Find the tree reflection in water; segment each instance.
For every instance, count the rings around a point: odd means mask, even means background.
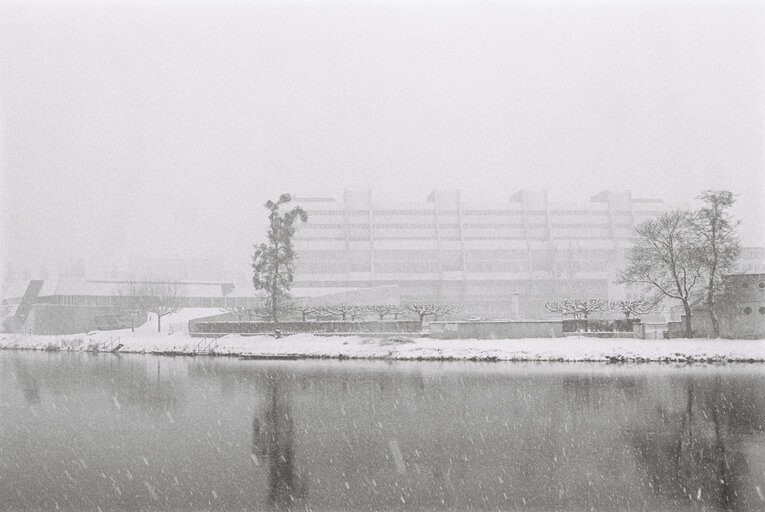
[[[759,505],[756,486],[750,481],[744,434],[763,430],[764,415],[761,400],[748,389],[738,389],[733,393],[724,394],[721,380],[718,376],[712,385],[697,389],[691,380],[685,383],[685,406],[683,411],[668,412],[662,408],[658,409],[661,424],[656,429],[652,423],[648,430],[635,435],[635,444],[641,461],[648,473],[648,484],[656,494],[672,499],[677,503],[695,501],[710,508],[724,510],[750,510]],[[730,390],[735,384],[726,382],[726,389]]]
[[[297,505],[307,494],[307,487],[305,480],[296,468],[295,455],[295,431],[288,382],[284,382],[283,374],[268,374],[267,379],[268,390],[264,410],[260,417],[256,416],[253,421],[252,447],[253,453],[267,462],[268,472],[268,502],[277,509],[288,509]]]
[[[17,359],[13,359],[13,363],[16,379],[20,386],[25,399],[28,404],[35,405],[40,403],[40,385],[36,376],[29,372],[25,364]]]

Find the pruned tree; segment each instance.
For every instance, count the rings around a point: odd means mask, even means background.
[[[715,337],[719,337],[720,333],[718,314],[718,302],[724,295],[722,275],[730,272],[739,255],[741,248],[737,232],[740,222],[733,219],[729,211],[735,201],[733,194],[728,191],[707,190],[697,197],[704,204],[695,211],[692,218],[692,227],[698,249],[698,254],[704,271],[706,284],[704,292],[705,297],[704,303],[709,314]]]
[[[289,194],[283,194],[276,202],[268,201],[264,206],[269,212],[269,227],[267,231],[267,242],[256,245],[252,263],[253,275],[253,284],[256,290],[263,292],[277,333],[280,313],[289,301],[289,292],[294,276],[294,268],[295,254],[293,242],[297,222],[307,222],[308,218],[306,213],[301,207],[297,206],[286,212],[281,209],[293,200]]]
[[[585,322],[585,331],[589,331],[589,326],[588,319],[591,314],[605,311],[607,307],[607,303],[604,299],[592,298],[586,299],[564,299],[560,301],[552,302],[548,302],[544,304],[545,308],[549,311],[563,314],[564,315],[571,315],[576,320],[583,319]]]
[[[453,313],[459,310],[457,306],[445,304],[407,304],[403,306],[404,310],[414,313],[418,316],[420,329],[422,329],[425,316],[431,315],[440,316]]]
[[[585,329],[588,330],[587,325],[587,321],[590,314],[604,312],[607,308],[607,303],[604,299],[594,298],[590,298],[586,299],[574,299],[573,302],[575,308],[579,314],[585,321]]]
[[[355,317],[364,312],[364,308],[358,305],[354,305],[340,304],[341,305],[326,306],[322,309],[329,314],[341,317],[342,321],[346,321],[349,316],[350,316],[351,321],[355,320]]]
[[[302,320],[304,323],[309,315],[316,315],[321,313],[325,310],[322,306],[310,305],[312,304],[296,303],[298,304],[293,304],[292,309],[300,313],[302,317]]]
[[[627,267],[621,271],[619,281],[632,287],[636,285],[648,293],[653,292],[657,303],[662,297],[681,301],[685,314],[685,335],[690,338],[693,333],[691,304],[703,281],[703,263],[699,255],[699,249],[695,239],[691,213],[684,211],[671,211],[657,218],[647,220],[635,227],[635,236],[629,254]]]
[[[622,312],[625,316],[627,320],[630,320],[633,315],[646,314],[654,309],[655,305],[642,299],[628,299],[624,300],[612,301],[609,306],[609,309]]]
[[[572,301],[567,299],[551,302],[545,302],[544,306],[547,311],[554,313],[558,313],[562,315],[573,315],[575,319],[578,313],[574,306]]]
[[[378,316],[378,319],[382,321],[386,315],[395,314],[399,313],[399,306],[393,305],[389,305],[381,304],[379,305],[372,305],[366,306],[366,309]]]

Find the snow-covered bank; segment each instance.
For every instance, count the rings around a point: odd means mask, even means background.
[[[684,339],[662,340],[575,338],[493,340],[439,340],[424,338],[370,338],[359,336],[325,337],[306,334],[290,336],[278,339],[268,336],[247,336],[231,335],[216,339],[193,338],[184,332],[171,335],[124,330],[65,336],[45,336],[0,334],[0,349],[92,351],[109,351],[119,346],[119,352],[138,353],[161,353],[191,355],[230,355],[254,358],[312,358],[422,360],[534,361],[714,362],[765,362],[765,340],[732,340]]]

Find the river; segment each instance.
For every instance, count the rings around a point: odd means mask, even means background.
[[[492,510],[765,510],[765,365],[694,366],[577,364],[342,361],[246,361],[224,358],[0,351],[0,510],[14,510]]]

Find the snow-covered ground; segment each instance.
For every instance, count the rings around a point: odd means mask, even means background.
[[[571,338],[492,340],[473,339],[467,340],[439,340],[424,338],[371,338],[360,336],[326,337],[307,334],[289,336],[279,339],[268,336],[248,336],[230,335],[217,339],[192,338],[187,333],[163,334],[152,333],[149,329],[141,329],[132,334],[130,330],[97,332],[77,335],[51,336],[0,334],[0,348],[8,349],[96,351],[110,350],[120,344],[119,352],[234,355],[257,358],[346,358],[412,360],[442,360],[446,359],[490,361],[558,361],[747,362],[765,362],[765,340],[734,340],[682,339],[664,340],[608,339],[580,337]]]

